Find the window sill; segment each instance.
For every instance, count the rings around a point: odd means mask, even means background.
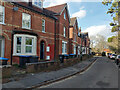
[[[33,29],[27,28],[22,27],[22,29],[31,30]]]
[[[4,23],[0,23],[2,25],[7,25]]]
[[[13,54],[13,56],[19,56],[23,55],[28,56],[36,56],[36,54]]]
[[[42,33],[47,33],[44,31],[42,31]]]

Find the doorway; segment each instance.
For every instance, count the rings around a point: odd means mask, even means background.
[[[4,38],[0,37],[0,57],[4,57]]]
[[[45,59],[45,42],[43,41],[41,41],[40,48],[40,57],[41,61],[43,59]]]

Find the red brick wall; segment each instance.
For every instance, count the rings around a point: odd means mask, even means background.
[[[56,51],[57,49],[56,56],[57,60],[58,59],[58,55],[61,54],[62,54],[62,41],[64,41],[68,42],[67,45],[67,55],[69,52],[69,19],[68,14],[66,10],[66,8],[61,15],[55,17],[59,18],[58,19],[57,24],[56,28],[57,26],[57,33],[55,34],[57,34],[56,38],[57,36],[56,40],[57,38],[56,43]],[[66,28],[66,37],[63,36],[64,30],[64,25]],[[66,21],[64,18],[64,12],[66,12]]]
[[[53,50],[51,51],[53,52],[48,54],[45,50],[45,56],[49,55],[51,56],[51,60],[55,59],[54,58],[54,42],[55,26],[55,20],[49,17],[44,16],[37,13],[33,12],[30,10],[24,9],[23,7],[19,7],[18,11],[13,11],[13,8],[15,6],[7,2],[4,4],[3,5],[5,8],[5,25],[2,25],[3,36],[5,37],[5,58],[9,58],[10,60],[11,56],[11,51],[12,31],[14,30],[18,31],[16,30],[20,31],[18,30],[22,31],[33,32],[37,34],[38,34],[37,43],[37,56],[41,57],[40,56],[40,43],[43,39],[45,42],[46,46],[50,46],[50,50]],[[22,15],[23,11],[25,13],[27,13],[31,15],[31,30],[26,29],[22,29]],[[45,19],[45,33],[42,33],[42,19]]]

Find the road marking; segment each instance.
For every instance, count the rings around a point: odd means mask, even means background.
[[[97,60],[93,63],[92,64],[92,65],[83,72],[79,73],[82,74],[84,74],[86,72],[91,68],[92,68],[92,67],[97,61]]]
[[[73,78],[77,76],[72,76],[67,78],[66,79],[55,82],[44,86],[38,87],[40,88],[44,88],[57,84],[65,81]]]
[[[66,78],[63,80],[58,81],[44,86],[38,87],[40,88],[44,88],[57,84],[65,81],[73,78],[77,76],[76,75]],[[84,71],[77,74],[83,74],[89,70],[96,62],[97,60],[96,58],[96,61],[89,66],[89,68],[88,68]]]

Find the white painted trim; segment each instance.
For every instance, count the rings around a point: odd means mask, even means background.
[[[1,51],[1,56],[4,57],[5,47],[5,39],[1,37],[0,38],[0,39],[2,42],[1,48],[2,52]]]
[[[25,29],[31,30],[31,15],[26,13],[22,13],[22,28]],[[30,17],[30,27],[29,28],[27,27],[23,27],[23,14],[29,15]]]
[[[65,43],[67,45],[67,42],[63,41],[62,40],[62,45],[64,42],[64,46],[61,48],[64,48],[64,52],[61,53],[63,54],[67,54],[67,52],[65,52]],[[66,47],[67,50],[67,46]]]
[[[44,25],[44,31],[42,30],[43,33],[45,33],[45,19],[42,19],[42,28]],[[44,20],[44,24],[43,26],[43,22]]]
[[[36,55],[37,49],[37,38],[38,37],[29,35],[21,34],[15,34],[14,37],[14,43],[13,52],[13,56],[20,55]],[[28,37],[33,38],[33,42],[31,43],[33,43],[32,48],[32,53],[25,53],[26,48],[25,50],[26,45],[25,44],[25,38]],[[21,53],[16,53],[16,49],[18,49],[16,47],[17,37],[22,37],[21,48],[22,46],[21,51]]]
[[[0,4],[0,8],[1,6],[3,10],[3,22],[0,22],[0,24],[4,24],[5,22],[5,7],[1,5]]]

